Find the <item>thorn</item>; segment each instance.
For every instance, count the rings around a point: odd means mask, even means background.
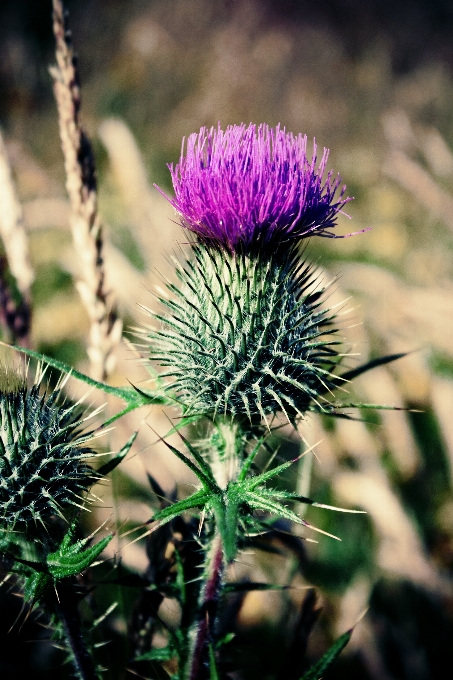
[[[28,611],[25,616],[23,621],[20,626],[18,632],[20,633],[22,630],[27,621],[31,614],[32,610],[33,607],[31,605],[28,609]]]
[[[342,539],[330,533],[316,527],[310,524],[304,520],[301,520],[301,524],[306,527],[317,532],[332,538],[338,541],[342,541],[340,540]]]
[[[200,537],[203,524],[205,520],[206,511],[206,507],[203,507],[203,509],[200,517],[198,529],[198,536]]]
[[[134,675],[143,680],[152,680],[152,679],[142,675],[135,671],[129,668],[126,668],[125,670],[130,673]]]
[[[354,625],[350,628],[348,632],[352,632],[354,629],[358,624],[365,616],[368,612],[370,608],[370,606],[367,606],[359,615]]]
[[[121,547],[115,554],[115,555],[122,550],[126,548],[151,534],[161,526],[161,522],[158,521],[155,526],[139,536],[135,539],[124,546]]]
[[[347,509],[329,505],[315,502],[311,505],[314,507],[317,507],[331,510],[335,511],[348,513],[353,514],[367,514],[367,511],[363,510],[361,510]]]
[[[145,527],[150,524],[153,520],[152,517],[151,519],[140,525],[134,528],[127,531],[123,534],[118,536],[120,540],[134,532]]]

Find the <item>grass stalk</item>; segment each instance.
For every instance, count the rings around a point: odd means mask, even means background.
[[[113,350],[121,339],[122,323],[118,316],[116,302],[111,291],[106,288],[103,249],[103,231],[97,208],[97,189],[94,158],[90,141],[81,124],[80,110],[81,106],[79,75],[62,0],[53,0],[53,27],[56,43],[56,65],[50,68],[58,111],[60,135],[66,174],[66,186],[71,208],[70,220],[74,243],[80,263],[80,274],[77,288],[90,318],[90,333],[87,351],[90,361],[90,372],[92,377],[100,381],[105,380],[114,367],[115,361]]]

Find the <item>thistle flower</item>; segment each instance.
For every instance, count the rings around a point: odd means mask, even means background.
[[[93,433],[83,433],[83,419],[79,406],[62,401],[59,387],[49,395],[41,392],[42,371],[33,387],[28,388],[23,375],[0,364],[0,528],[3,532],[13,530],[22,534],[38,536],[55,516],[63,517],[68,508],[80,507],[84,499],[80,496],[99,476],[86,464],[86,460],[96,454],[86,445]]]
[[[344,198],[345,186],[336,198],[341,179],[330,172],[324,178],[329,152],[326,148],[318,165],[316,142],[311,161],[307,158],[307,137],[300,134],[295,136],[279,126],[274,129],[265,124],[247,126],[243,124],[228,126],[226,130],[201,128],[200,132],[189,136],[185,150],[183,145],[180,159],[176,167],[169,165],[175,193],[175,199],[167,198],[178,213],[183,227],[195,233],[200,241],[221,247],[231,253],[255,251],[264,247],[293,241],[313,235],[336,237],[333,232],[338,214],[351,198]]]

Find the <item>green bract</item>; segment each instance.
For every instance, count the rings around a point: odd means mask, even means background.
[[[42,535],[42,525],[46,525],[56,515],[63,516],[67,509],[75,506],[80,507],[83,501],[81,494],[99,477],[85,462],[87,458],[93,458],[94,452],[86,445],[93,433],[83,433],[80,408],[62,400],[58,388],[50,395],[41,392],[39,382],[29,389],[21,377],[0,366],[0,525],[3,535],[11,530],[30,535]]]
[[[340,344],[328,336],[336,331],[331,326],[334,317],[319,306],[323,290],[316,281],[310,266],[300,261],[297,248],[282,249],[257,255],[227,254],[216,249],[197,246],[192,248],[193,258],[176,267],[180,285],[167,284],[171,297],[159,300],[167,309],[166,315],[154,315],[162,324],[161,328],[148,334],[152,344],[151,357],[168,369],[162,377],[172,378],[169,387],[177,395],[188,413],[206,413],[245,417],[252,422],[282,410],[291,421],[312,407],[323,411],[324,395],[335,386],[332,371],[340,358],[334,346]]]

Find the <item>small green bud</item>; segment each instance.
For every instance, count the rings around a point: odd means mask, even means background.
[[[99,476],[87,465],[86,460],[96,454],[86,445],[92,434],[83,431],[81,408],[62,399],[58,388],[49,395],[40,390],[41,378],[31,388],[27,387],[25,377],[19,372],[0,365],[0,526],[3,534],[27,536],[37,541],[43,530],[55,516],[63,517],[67,511],[83,504],[82,494]]]

